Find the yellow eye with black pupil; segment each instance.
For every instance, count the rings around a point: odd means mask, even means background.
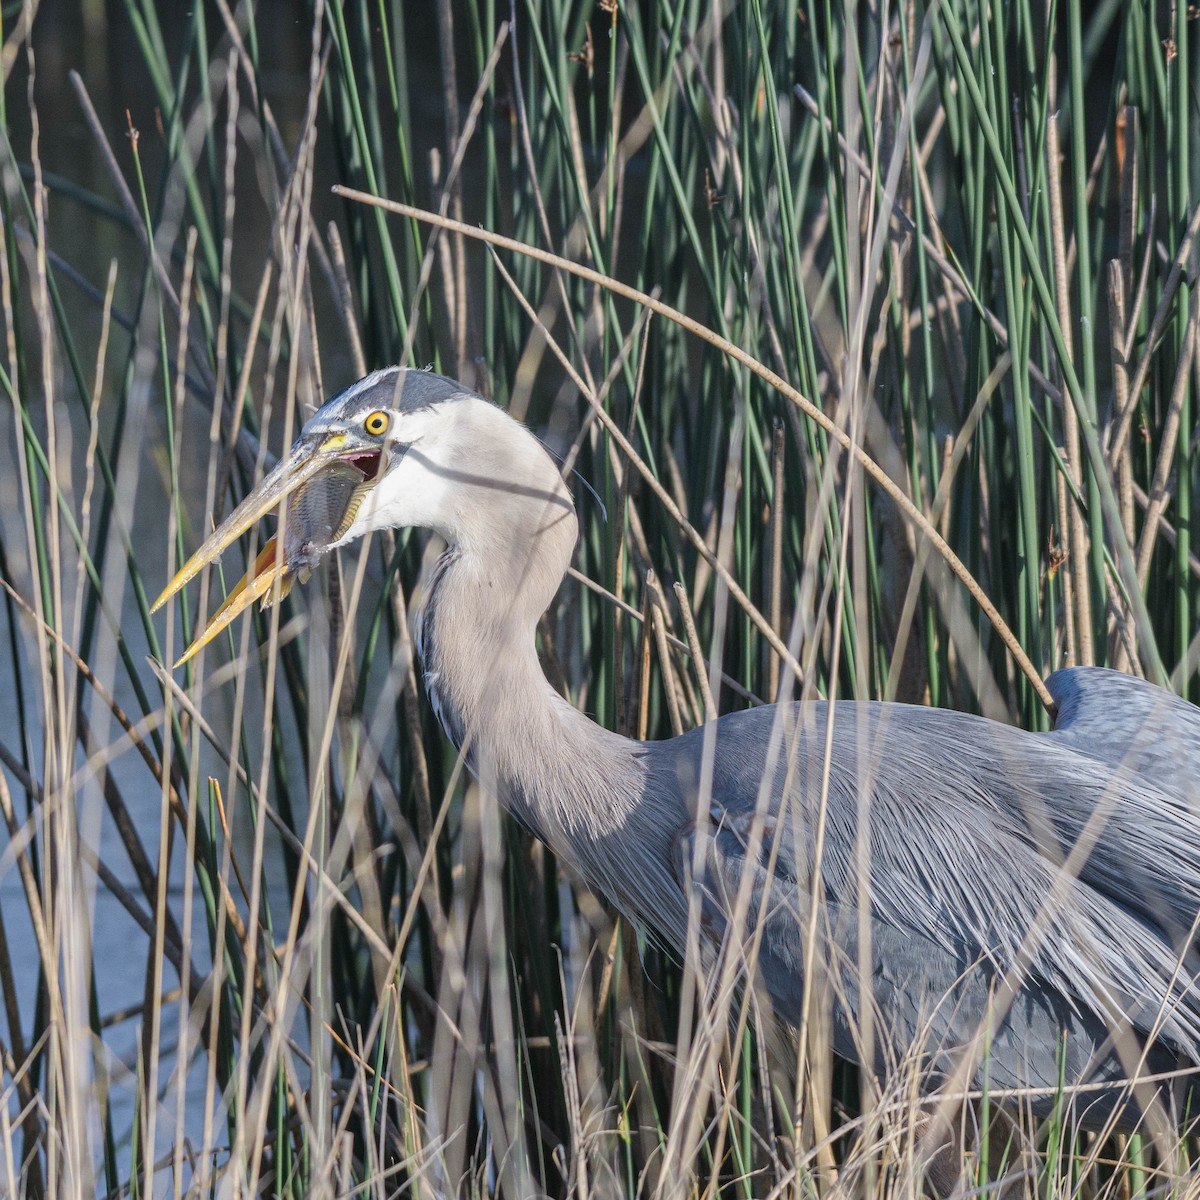
[[[376,411],[367,416],[364,422],[365,431],[370,435],[375,436],[382,435],[388,427],[389,421],[389,415],[382,411]]]

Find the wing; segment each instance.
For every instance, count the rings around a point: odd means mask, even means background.
[[[1047,737],[1112,768],[1117,773],[1137,775],[1165,791],[1179,796],[1190,808],[1200,807],[1200,708],[1144,680],[1107,669],[1078,667],[1058,671],[1046,681],[1058,709],[1053,733]]]
[[[943,1079],[980,1087],[985,1060],[989,1086],[998,1090],[1034,1090],[1023,1100],[1042,1116],[1051,1110],[1061,1085],[1109,1085],[1074,1097],[1075,1121],[1096,1129],[1128,1101],[1127,1078],[1174,1071],[1179,1065],[1174,1051],[1162,1045],[1143,1050],[1139,1038],[1110,1038],[1117,1014],[1106,1019],[1052,989],[1033,987],[1027,979],[1010,994],[985,955],[964,966],[971,949],[947,950],[943,943],[873,916],[865,930],[855,908],[825,897],[812,906],[810,888],[788,872],[787,855],[779,853],[778,832],[751,818],[725,818],[724,823],[679,835],[675,865],[680,882],[700,893],[702,924],[722,954],[738,955],[733,967],[760,983],[777,1015],[796,1029],[804,1018],[805,970],[810,961],[817,994],[808,1018],[828,1017],[835,1051],[852,1062],[870,1063],[881,1079],[900,1071],[900,1086],[911,1086],[913,1069],[926,1077],[925,1088]],[[806,961],[804,951],[811,935],[814,954]],[[956,1073],[966,1057],[967,1079]]]
[[[941,947],[884,922],[872,921],[868,942],[863,941],[855,907],[821,895],[813,904],[811,882],[797,879],[789,855],[780,852],[778,829],[749,818],[724,815],[716,825],[683,831],[676,842],[676,872],[685,891],[699,894],[701,926],[723,955],[733,955],[735,978],[757,977],[777,1016],[796,1029],[804,1019],[805,987],[801,982],[810,978],[820,997],[809,1018],[823,1008],[831,1019],[834,1047],[843,1057],[859,1062],[869,1061],[866,1047],[868,1014],[873,1025],[874,1060],[881,1072],[895,1066],[897,1057],[915,1043],[921,1044],[923,1058],[948,1074],[952,1065],[952,1051],[968,1040],[955,1025],[983,1014],[987,989],[969,983],[954,994],[953,981],[962,974],[954,958]],[[872,960],[869,983],[862,978],[860,948],[868,943]],[[810,960],[805,952],[811,937],[814,950]]]
[[[759,981],[777,1015],[796,1029],[803,1019],[806,968],[810,961],[819,996],[808,1018],[822,1011],[829,1017],[835,1051],[847,1060],[871,1064],[881,1078],[900,1070],[906,1088],[914,1068],[936,1080],[953,1078],[964,1056],[970,1061],[967,1082],[978,1085],[982,1061],[987,1058],[990,1084],[995,1089],[1038,1089],[1029,1102],[1040,1111],[1050,1109],[1062,1077],[1068,1084],[1114,1084],[1128,1077],[1141,1054],[1138,1047],[1126,1043],[1126,1062],[1110,1047],[1107,1021],[1052,990],[1023,988],[1008,996],[991,963],[965,944],[948,951],[943,938],[936,941],[874,916],[862,926],[857,906],[822,897],[813,907],[809,888],[793,877],[779,854],[778,830],[764,832],[760,821],[726,819],[721,826],[684,832],[676,842],[676,870],[683,887],[699,892],[702,925],[723,954],[738,956],[733,968]],[[1107,1090],[1081,1097],[1079,1117],[1097,1127],[1124,1098],[1119,1091]],[[1178,1065],[1169,1051],[1153,1053],[1143,1070],[1168,1070]],[[809,961],[804,952],[811,935],[814,952]]]
[[[761,930],[763,983],[785,1016],[802,995],[804,931],[821,928],[819,951],[854,1004],[861,1004],[858,963],[863,932],[871,936],[865,961],[901,1035],[917,1032],[932,1019],[934,1035],[953,1040],[985,1012],[989,994],[1007,981],[1017,986],[1018,1009],[1036,999],[1047,1011],[1031,1016],[1051,1030],[1077,1023],[1128,1025],[1147,1031],[1160,1027],[1165,1038],[1193,1053],[1200,1044],[1200,1002],[1162,929],[1088,876],[1107,879],[1119,853],[1096,860],[1096,840],[1106,838],[1112,810],[1131,828],[1145,803],[1171,815],[1172,806],[1150,788],[1112,795],[1097,764],[1036,736],[977,718],[908,706],[838,704],[834,712],[827,789],[823,788],[826,706],[738,713],[719,722],[709,823],[681,834],[676,855],[678,876],[685,887],[699,885],[708,922],[727,936],[733,916],[744,931]],[[1143,822],[1135,858],[1144,872],[1163,852]],[[818,921],[808,908],[821,838]],[[697,748],[680,745],[679,767],[702,760]],[[1199,858],[1188,866],[1190,883],[1200,885]],[[912,995],[939,998],[931,1010],[928,1000],[906,1009]],[[750,899],[730,907],[739,890]]]
[[[1038,736],[1050,764],[1071,777],[1057,788],[1052,816],[1066,843],[1075,844],[1101,813],[1104,825],[1080,874],[1083,879],[1145,919],[1157,924],[1175,945],[1195,950],[1200,899],[1200,709],[1143,680],[1101,668],[1074,668],[1057,672],[1047,682],[1058,708],[1054,732]]]

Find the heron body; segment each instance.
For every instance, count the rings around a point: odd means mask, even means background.
[[[683,953],[697,915],[708,960],[753,941],[754,988],[786,1028],[803,1020],[807,962],[818,964],[829,990],[836,1050],[880,1073],[914,1052],[935,1077],[949,1077],[967,1053],[967,1085],[979,1086],[985,1057],[992,1088],[1037,1089],[1032,1108],[1049,1110],[1061,1072],[1067,1084],[1104,1084],[1200,1061],[1200,991],[1193,984],[1200,891],[1200,710],[1144,682],[1096,668],[1061,671],[1048,682],[1059,708],[1055,731],[1039,735],[966,714],[890,703],[810,702],[739,711],[665,742],[637,742],[599,727],[551,688],[536,657],[535,626],[557,592],[578,538],[575,511],[556,465],[534,437],[499,409],[444,376],[396,368],[372,374],[329,402],[307,423],[293,451],[177,575],[164,600],[270,507],[292,497],[286,521],[305,521],[297,495],[320,510],[320,462],[360,470],[362,497],[344,529],[335,518],[324,535],[341,545],[376,529],[418,525],[438,532],[448,547],[427,578],[414,633],[431,701],[445,730],[517,819],[628,917]],[[305,527],[290,530],[220,620],[308,569],[327,547]],[[1126,1111],[1121,1091],[1083,1094],[1076,1106],[1086,1124]]]

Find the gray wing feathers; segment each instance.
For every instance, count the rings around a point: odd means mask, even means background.
[[[1103,668],[1071,668],[1058,671],[1046,681],[1058,709],[1054,732],[1047,739],[1067,746],[1127,776],[1140,776],[1195,807],[1200,801],[1200,709],[1174,695],[1143,680]]]
[[[1090,730],[1085,680],[1064,680],[1083,694],[1060,704],[1059,732],[1039,736],[966,715],[906,706],[838,703],[835,710],[821,883],[825,899],[823,955],[831,962],[856,943],[859,899],[869,904],[874,980],[901,1008],[914,971],[924,972],[926,992],[955,993],[958,1017],[939,1027],[949,1037],[964,1012],[981,1015],[988,989],[1004,978],[1042,981],[1036,992],[1053,1000],[1047,1030],[1094,1020],[1157,1032],[1193,1057],[1200,1048],[1200,998],[1192,984],[1196,915],[1200,902],[1200,822],[1181,794],[1184,788],[1164,789],[1155,773],[1115,775],[1108,761],[1079,749],[1063,735]],[[763,981],[781,1009],[802,991],[799,933],[811,884],[827,708],[811,704],[796,716],[810,721],[776,767],[754,863],[748,861],[756,804],[774,730],[770,711],[734,714],[719,723],[712,823],[702,857],[712,878],[702,885],[708,920],[720,925],[739,880],[751,872],[752,911],[765,921]],[[680,791],[695,790],[687,766],[701,756],[678,738],[674,761]],[[859,828],[865,814],[867,888],[859,885]],[[690,829],[676,854],[680,879],[695,847]],[[964,1000],[966,977],[985,990]],[[898,972],[909,981],[888,988],[887,977]],[[1176,718],[1180,728],[1195,720],[1193,710]],[[918,1026],[925,1007],[901,1023]],[[852,987],[853,971],[839,986]]]
[[[827,1012],[837,1053],[856,1062],[866,1063],[865,1034],[868,1012],[872,1026],[873,1066],[882,1077],[914,1055],[931,1073],[949,1079],[965,1053],[977,1067],[986,1054],[991,1085],[998,1089],[1042,1088],[1042,1104],[1052,1103],[1061,1065],[1067,1083],[1110,1083],[1123,1078],[1121,1061],[1108,1044],[1109,1022],[1090,1011],[1076,1008],[1055,990],[1025,990],[1000,999],[1000,981],[986,963],[969,963],[966,949],[952,950],[919,934],[880,920],[870,922],[869,977],[864,987],[859,967],[860,931],[856,908],[825,897],[812,924],[809,892],[783,871],[777,858],[772,867],[769,839],[760,853],[749,858],[741,832],[726,828],[682,835],[677,844],[676,866],[682,880],[692,881],[696,850],[702,863],[696,884],[702,903],[702,922],[722,952],[740,954],[751,931],[761,935],[754,970],[776,1013],[795,1029],[803,1018],[805,942],[810,927],[816,934],[814,965],[818,989],[813,1011]],[[1118,1094],[1109,1091],[1081,1100],[1099,1121]],[[742,939],[730,938],[729,917],[733,912],[749,913]],[[1166,1069],[1175,1064],[1155,1059],[1155,1069]]]

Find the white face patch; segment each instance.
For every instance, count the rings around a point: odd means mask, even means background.
[[[431,529],[469,556],[479,555],[496,577],[503,574],[509,588],[523,587],[524,565],[533,551],[531,541],[561,535],[573,544],[576,528],[571,502],[551,459],[525,428],[491,403],[473,394],[460,392],[447,402],[412,410],[388,410],[390,425],[380,443],[386,442],[390,452],[381,479],[371,487],[352,523],[336,544],[343,545],[377,529],[416,527]],[[509,554],[497,560],[494,547],[513,538],[519,535]]]
[[[338,544],[343,545],[377,529],[411,527],[431,528],[445,536],[453,509],[454,482],[449,470],[455,451],[456,401],[407,413],[395,413],[387,437],[389,460],[382,478],[368,493],[353,523]]]

